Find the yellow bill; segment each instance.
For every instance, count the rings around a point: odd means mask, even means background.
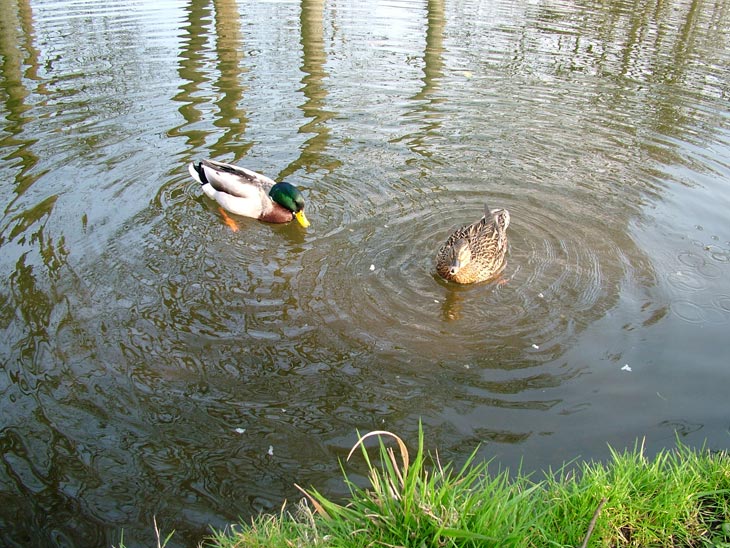
[[[301,210],[300,211],[295,213],[294,216],[301,226],[306,227],[310,226],[310,223],[306,217],[304,212],[305,211]]]

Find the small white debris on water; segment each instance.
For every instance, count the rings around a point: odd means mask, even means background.
[[[434,299],[434,303],[438,303],[440,302],[436,299]]]
[[[273,451],[273,445],[270,445],[267,453],[269,456],[273,456],[274,452]]]
[[[238,434],[244,434],[246,431],[246,429],[244,428],[235,428],[235,432]]]
[[[470,367],[470,364],[464,364],[464,368],[466,369],[470,369],[471,365]]]
[[[370,271],[374,271],[375,270],[375,266],[376,265],[372,264],[370,266]]]
[[[627,364],[626,364],[620,369],[623,371],[631,372],[632,370],[632,368]]]
[[[537,350],[538,348],[539,350],[539,345],[535,344],[530,345],[532,346],[532,348]]]
[[[538,292],[538,297],[540,298],[544,298],[544,296],[542,292],[540,292],[539,294]]]

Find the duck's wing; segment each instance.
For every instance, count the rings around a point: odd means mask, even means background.
[[[495,218],[486,205],[485,206],[485,215],[481,218],[470,225],[464,227],[470,240],[477,240],[487,238],[494,232],[496,227]]]
[[[190,172],[202,185],[209,184],[214,190],[238,197],[247,198],[262,192],[266,195],[275,183],[272,179],[248,169],[211,160],[202,160],[198,165],[191,164]]]

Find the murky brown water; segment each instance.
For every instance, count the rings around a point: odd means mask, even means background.
[[[338,463],[362,431],[387,428],[414,442],[419,418],[443,459],[462,460],[481,443],[479,455],[507,466],[537,470],[575,457],[600,458],[645,436],[649,451],[674,445],[675,431],[685,443],[725,448],[729,438],[730,225],[729,10],[728,0],[659,2],[385,1],[66,2],[11,0],[0,5],[0,274],[0,394],[0,543],[9,546],[109,546],[123,535],[127,547],[153,544],[152,515],[165,532],[176,531],[170,546],[192,546],[208,531],[298,497],[294,482],[335,495],[343,492]],[[312,227],[272,226],[241,218],[235,234],[187,175],[186,163],[204,157],[234,162],[302,187]],[[485,202],[512,212],[506,283],[455,288],[434,276],[436,250],[455,227],[478,218]]]

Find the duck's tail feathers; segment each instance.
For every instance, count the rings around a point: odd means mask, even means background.
[[[495,213],[499,210],[496,210],[492,211],[489,207],[487,203],[485,201],[484,206],[484,218],[485,222],[489,223],[493,220],[496,220],[496,216]]]
[[[202,163],[198,162],[196,166],[196,162],[191,162],[188,167],[189,172],[193,179],[202,185],[206,184],[208,182],[206,178],[203,170]]]

